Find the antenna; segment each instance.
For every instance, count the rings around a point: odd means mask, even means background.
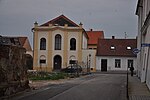
[[[127,33],[125,32],[124,31],[125,35],[125,40],[127,37]]]

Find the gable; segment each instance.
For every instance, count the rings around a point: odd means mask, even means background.
[[[55,26],[55,25],[58,26],[56,25],[61,26],[65,26],[65,24],[68,24],[69,27],[80,27],[78,25],[69,19],[65,16],[64,15],[60,15],[60,16],[53,19],[48,22],[45,23],[40,26],[49,26],[49,24],[51,24]]]

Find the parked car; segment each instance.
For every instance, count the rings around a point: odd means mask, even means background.
[[[65,68],[64,67],[61,71],[63,72],[70,73],[77,73],[75,72],[81,73],[82,71],[82,67],[79,65],[72,65],[74,66],[69,66]]]

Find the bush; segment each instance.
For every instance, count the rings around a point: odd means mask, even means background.
[[[56,73],[52,74],[51,80],[53,80],[64,79],[68,77],[69,76],[65,73]]]
[[[42,72],[39,72],[35,73],[28,73],[28,76],[29,80],[53,80],[64,79],[68,77],[69,77],[67,73],[63,73],[59,72],[60,73],[54,73]]]

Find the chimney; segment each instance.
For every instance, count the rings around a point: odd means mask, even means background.
[[[115,36],[112,36],[112,39],[115,39]]]

